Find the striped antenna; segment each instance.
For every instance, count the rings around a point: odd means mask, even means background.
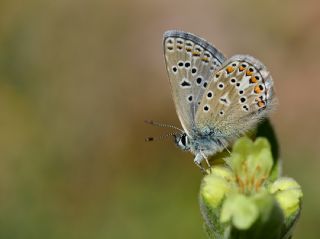
[[[172,128],[178,130],[182,133],[183,133],[185,132],[181,129],[175,126],[167,124],[159,123],[160,122],[155,122],[152,120],[146,120],[144,121],[147,125],[148,124],[155,126],[160,127]]]
[[[169,137],[169,136],[173,136],[177,135],[177,132],[173,132],[171,133],[170,133],[163,135],[155,137],[149,137],[145,138],[146,143],[147,142],[156,141],[163,140]]]

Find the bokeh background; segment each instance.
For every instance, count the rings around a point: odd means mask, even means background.
[[[143,137],[165,133],[165,129],[158,129],[144,124],[143,119],[153,119],[179,125],[171,97],[162,52],[162,33],[169,29],[181,29],[195,33],[211,41],[228,56],[238,53],[247,53],[255,56],[265,63],[273,75],[280,104],[272,118],[281,146],[284,174],[293,177],[302,185],[304,193],[303,212],[295,233],[296,238],[319,238],[320,196],[319,188],[320,156],[319,150],[320,144],[320,79],[319,75],[320,57],[320,4],[318,0],[266,1],[242,0],[226,1],[204,0],[197,1],[169,0],[158,1],[142,0],[55,0],[1,0],[0,5],[0,238],[11,239],[57,238],[62,239],[108,238],[112,239],[131,238],[205,238],[198,206],[198,192],[201,174],[192,162],[193,156],[178,150],[170,140],[154,143],[145,143]]]

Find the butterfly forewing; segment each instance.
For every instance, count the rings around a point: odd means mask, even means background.
[[[213,46],[204,40],[190,33],[179,31],[167,31],[164,35],[164,52],[167,70],[172,90],[173,98],[178,116],[185,131],[190,135],[192,130],[195,126],[195,116],[203,96],[203,94],[213,78],[211,76],[221,65],[225,60],[224,56]]]
[[[273,80],[263,64],[251,56],[237,55],[226,61],[212,76],[210,80],[210,84],[205,92],[195,118],[196,124],[200,132],[207,131],[214,132],[216,137],[222,137],[227,140],[231,141],[236,138],[244,132],[250,129],[262,119],[271,108],[273,101]]]

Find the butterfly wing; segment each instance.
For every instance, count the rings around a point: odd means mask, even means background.
[[[171,86],[173,98],[178,116],[183,128],[189,136],[192,132],[192,128],[195,124],[195,115],[200,104],[204,92],[207,86],[209,85],[212,73],[225,61],[225,57],[213,46],[204,40],[190,33],[175,30],[165,32],[164,37],[164,51],[166,66]]]
[[[212,76],[211,82],[204,95],[195,117],[196,125],[201,134],[208,132],[214,132],[213,135],[225,142],[230,143],[246,131],[252,128],[262,119],[266,116],[274,104],[273,81],[265,66],[259,61],[251,56],[241,55],[236,55],[225,62]]]

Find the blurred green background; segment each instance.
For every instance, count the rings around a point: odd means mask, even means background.
[[[152,119],[179,125],[171,97],[162,52],[162,35],[165,30],[178,29],[193,32],[209,40],[228,56],[238,53],[251,54],[265,63],[273,75],[280,104],[272,117],[281,145],[284,174],[295,178],[302,186],[305,195],[302,215],[295,232],[295,238],[319,238],[320,196],[319,188],[320,154],[320,134],[319,130],[320,110],[319,48],[320,36],[320,2],[315,0],[272,1],[226,1],[202,0],[198,1],[96,0],[59,0],[55,1],[37,0],[0,0],[0,238],[11,239],[57,238],[61,239],[102,238],[118,239],[123,238],[205,238],[198,206],[198,193],[201,174],[193,164],[193,156],[177,149],[172,142],[144,143],[144,136],[161,135],[165,131],[142,124],[144,119]]]

